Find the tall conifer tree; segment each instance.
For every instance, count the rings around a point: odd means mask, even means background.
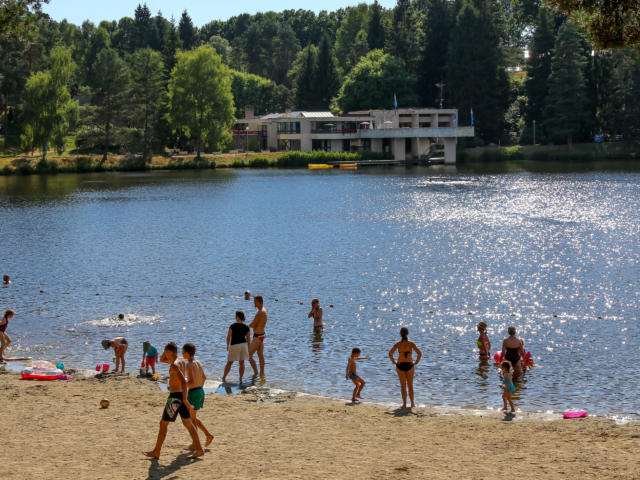
[[[582,38],[574,25],[570,22],[566,22],[558,31],[551,63],[551,74],[549,78],[549,92],[547,104],[545,127],[549,135],[557,139],[564,138],[569,146],[572,146],[574,136],[578,134],[588,115],[585,94],[586,85],[584,71],[587,60],[582,45]]]

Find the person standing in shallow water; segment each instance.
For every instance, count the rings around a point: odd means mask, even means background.
[[[516,374],[520,374],[523,372],[521,358],[525,358],[526,353],[522,346],[522,342],[516,336],[516,328],[513,326],[509,326],[508,331],[509,337],[505,338],[503,342],[501,360],[504,361],[506,360],[510,362]]]
[[[323,310],[319,304],[319,299],[315,298],[311,301],[312,308],[308,315],[308,319],[313,317],[314,321],[314,325],[313,326],[314,332],[321,332],[323,329],[323,320],[322,322]]]
[[[477,342],[476,342],[478,346],[480,359],[482,361],[488,361],[490,357],[490,350],[491,346],[486,330],[488,325],[484,322],[478,322],[477,328],[479,335]]]
[[[416,345],[408,339],[408,329],[402,326],[400,333],[402,339],[393,346],[389,352],[389,357],[394,365],[396,365],[396,369],[401,385],[401,391],[403,402],[402,408],[406,408],[407,398],[407,391],[408,391],[411,407],[415,407],[413,386],[414,368],[420,361],[422,353]],[[413,362],[412,355],[414,350],[418,357]],[[398,360],[394,360],[394,353],[398,350]]]
[[[260,365],[260,376],[263,377],[265,365],[264,352],[265,331],[267,320],[267,312],[263,305],[263,296],[258,295],[254,297],[254,305],[258,310],[253,320],[249,326],[253,331],[254,335],[249,348],[249,360],[254,372],[254,377],[258,375],[257,365],[253,357],[253,353],[257,352]]]

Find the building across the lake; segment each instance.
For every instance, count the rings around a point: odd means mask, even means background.
[[[328,111],[312,112],[300,111],[254,116],[252,107],[246,107],[245,118],[237,120],[233,130],[235,147],[242,150],[249,148],[262,150],[295,151],[310,152],[314,150],[337,152],[365,151],[391,153],[396,161],[410,161],[432,157],[435,150],[443,152],[444,163],[455,164],[457,137],[474,137],[474,126],[457,126],[458,114],[457,109],[406,108],[391,110],[356,111],[337,116]]]

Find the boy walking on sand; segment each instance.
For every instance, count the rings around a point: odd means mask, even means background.
[[[206,438],[205,446],[210,445],[214,437],[197,417],[197,411],[203,407],[205,399],[205,394],[203,388],[206,378],[203,368],[200,362],[194,359],[196,348],[191,342],[184,345],[182,350],[183,358],[188,362],[186,366],[188,394],[187,398],[192,407],[190,412],[194,426],[205,434]],[[196,450],[195,446],[193,443],[184,449],[191,451]]]
[[[5,311],[4,315],[0,321],[0,361],[4,361],[4,352],[5,350],[11,342],[10,337],[6,334],[6,330],[8,326],[8,321],[14,317],[14,312],[11,308]]]
[[[352,396],[352,402],[358,402],[357,398],[363,399],[360,395],[361,391],[365,385],[365,381],[358,375],[356,370],[357,368],[356,362],[359,360],[365,360],[369,358],[365,357],[359,357],[361,350],[358,348],[353,348],[351,356],[349,358],[346,370],[346,379],[351,379],[355,386]]]
[[[204,451],[200,443],[196,429],[191,420],[190,411],[192,407],[187,398],[188,392],[188,386],[183,373],[185,370],[185,360],[178,357],[178,351],[177,346],[174,342],[170,342],[166,345],[160,361],[170,365],[169,376],[169,390],[170,394],[165,405],[162,416],[156,444],[154,450],[147,452],[143,452],[143,455],[152,458],[159,458],[161,449],[167,434],[168,426],[169,422],[174,422],[179,414],[185,427],[191,436],[194,453],[187,458],[193,459],[204,455]]]

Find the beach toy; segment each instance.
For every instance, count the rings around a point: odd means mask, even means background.
[[[72,377],[67,375],[62,375],[57,379],[62,380],[71,380]]]
[[[107,398],[103,398],[100,402],[100,404],[101,408],[105,409],[109,407],[110,403],[108,399]]]
[[[494,357],[494,359],[496,363],[500,363],[502,355],[502,353],[500,350],[499,352],[495,352]]]
[[[61,362],[57,364],[56,367],[57,368],[61,370],[65,369],[64,368],[64,366]]]
[[[35,367],[27,367],[21,371],[22,379],[29,380],[38,380],[42,381],[49,380],[55,380],[59,378],[64,373],[59,369],[55,368],[51,369],[43,369]]]
[[[583,410],[568,410],[563,413],[563,417],[564,419],[583,418],[587,417],[588,413],[587,411]]]
[[[139,375],[141,376],[145,376],[146,374],[146,372],[144,368],[140,368],[139,371]]]
[[[154,377],[161,377],[162,375],[158,373],[154,373],[153,376]]]
[[[99,372],[102,370],[104,372],[108,371],[110,367],[109,366],[108,364],[101,364],[103,365],[98,364],[97,366],[96,364],[96,371]]]

